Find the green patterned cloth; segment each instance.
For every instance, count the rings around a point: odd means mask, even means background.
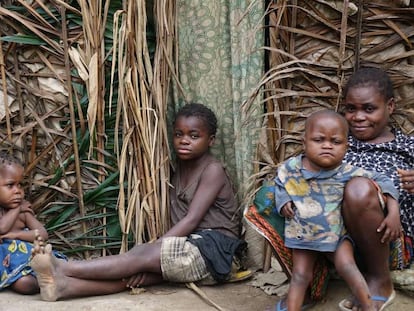
[[[250,1],[229,0],[213,1],[189,0],[177,1],[179,79],[185,94],[179,93],[178,88],[174,88],[175,109],[179,108],[185,100],[198,102],[204,104],[212,109],[218,117],[219,125],[216,142],[213,153],[225,163],[233,180],[242,192],[247,179],[253,172],[253,162],[263,111],[261,105],[255,104],[247,107],[243,104],[258,84],[263,74],[263,52],[259,49],[263,44],[263,33],[261,25],[264,10],[262,1],[257,1],[246,14]]]

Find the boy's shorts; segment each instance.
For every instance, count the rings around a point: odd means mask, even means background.
[[[162,239],[161,252],[161,265],[162,275],[164,279],[173,282],[194,282],[206,279],[212,279],[211,275],[208,271],[204,260],[198,248],[189,242],[187,241],[187,237],[167,237]]]

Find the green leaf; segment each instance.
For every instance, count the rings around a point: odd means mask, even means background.
[[[41,45],[46,45],[46,43],[38,37],[37,36],[27,35],[23,35],[19,34],[19,35],[12,36],[8,36],[0,37],[0,40],[8,42],[12,42],[21,44],[34,45],[40,46]]]

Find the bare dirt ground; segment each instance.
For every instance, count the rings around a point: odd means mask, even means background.
[[[28,296],[19,295],[7,290],[0,293],[0,311],[80,311],[121,311],[125,310],[166,311],[178,311],[187,310],[208,311],[221,310],[210,305],[192,290],[182,285],[172,285],[166,284],[147,288],[145,292],[133,295],[128,291],[112,295],[92,297],[53,302],[45,302],[40,300],[40,295]],[[278,296],[266,294],[262,289],[252,286],[253,279],[240,282],[221,285],[199,287],[207,296],[223,310],[230,311],[263,311],[268,307],[274,305],[276,301],[280,299]],[[327,311],[338,310],[337,303],[349,295],[349,291],[343,281],[335,280],[330,283],[326,299],[312,308],[312,310]],[[386,310],[391,311],[414,311],[414,298],[397,290],[397,296],[393,304]]]

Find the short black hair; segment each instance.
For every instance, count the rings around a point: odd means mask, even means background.
[[[0,168],[5,165],[12,165],[17,164],[15,165],[23,166],[22,162],[16,157],[4,151],[0,151]]]
[[[347,134],[348,132],[349,127],[346,120],[342,115],[335,111],[330,109],[322,109],[324,110],[319,110],[314,112],[310,115],[308,117],[305,122],[305,133],[306,133],[311,123],[317,121],[318,118],[323,117],[329,117],[337,119],[343,126],[344,129]]]
[[[350,88],[359,87],[371,86],[376,88],[380,94],[384,97],[385,101],[387,101],[394,97],[394,92],[392,83],[390,78],[388,74],[383,70],[378,68],[372,67],[362,67],[353,74],[349,79],[345,86],[343,93],[344,99],[347,95]]]
[[[196,117],[204,121],[208,129],[209,135],[215,135],[217,131],[217,120],[216,116],[212,110],[202,104],[196,103],[189,103],[185,105],[177,112],[175,120],[176,120],[180,117]]]

